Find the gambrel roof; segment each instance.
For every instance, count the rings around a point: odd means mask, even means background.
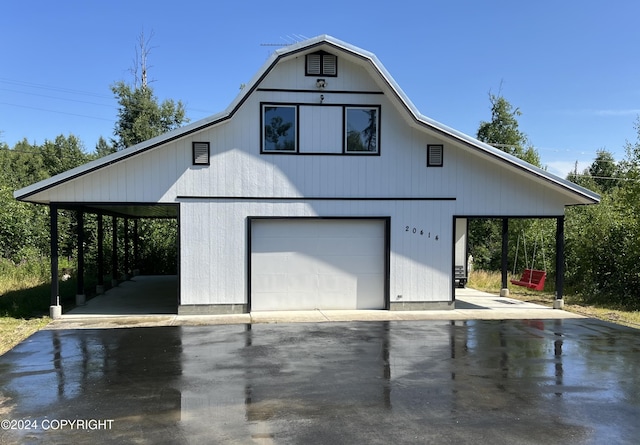
[[[47,199],[37,196],[41,192],[116,163],[219,124],[231,118],[253,92],[259,89],[262,80],[282,61],[320,50],[332,51],[347,59],[364,67],[410,125],[421,130],[438,136],[459,149],[472,151],[489,160],[545,185],[565,196],[566,205],[599,203],[600,195],[530,164],[500,150],[433,120],[421,114],[380,62],[374,54],[327,35],[322,35],[276,50],[264,65],[224,111],[136,145],[18,190],[14,194],[15,199],[32,202],[48,203]]]

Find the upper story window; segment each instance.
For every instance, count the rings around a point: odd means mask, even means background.
[[[306,70],[305,74],[308,76],[314,76],[318,75],[334,77],[337,76],[337,58],[335,55],[327,53],[323,51],[319,51],[314,53],[306,55]]]
[[[345,153],[354,153],[371,154],[379,152],[379,129],[380,111],[379,107],[345,107],[344,116],[345,140]]]
[[[263,104],[261,117],[262,123],[262,148],[263,152],[297,152],[297,106],[286,105]]]

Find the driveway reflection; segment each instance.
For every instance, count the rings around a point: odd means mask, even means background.
[[[640,415],[640,338],[637,331],[591,320],[461,321],[380,322],[179,327],[61,331],[41,331],[0,358],[0,419],[32,419],[39,422],[54,419],[113,419],[112,427],[105,431],[69,429],[0,430],[0,443],[301,443],[418,443],[443,441],[509,443],[632,443],[640,432],[636,422]]]

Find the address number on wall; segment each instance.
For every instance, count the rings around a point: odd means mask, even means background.
[[[431,238],[431,232],[427,232],[425,233],[424,229],[409,226],[405,226],[405,232],[411,234],[419,235],[423,236],[427,235],[427,238]],[[438,239],[439,241],[439,236],[435,235],[434,239],[437,241]]]

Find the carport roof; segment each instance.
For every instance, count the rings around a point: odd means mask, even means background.
[[[60,208],[77,209],[82,209],[86,212],[91,213],[101,213],[107,215],[112,215],[121,217],[142,218],[165,219],[173,219],[178,217],[178,204],[173,204],[121,203],[120,204],[90,203],[56,203]]]
[[[592,191],[559,177],[494,147],[422,115],[406,95],[374,54],[327,35],[322,35],[276,50],[248,84],[224,111],[112,154],[21,189],[14,192],[14,197],[19,200],[49,204],[49,202],[37,199],[33,195],[112,164],[200,131],[230,119],[253,92],[258,88],[260,83],[280,61],[326,47],[339,51],[371,69],[373,74],[377,74],[398,107],[405,110],[412,124],[444,137],[458,145],[476,152],[517,171],[521,174],[527,175],[547,184],[559,191],[572,197],[571,204],[592,204],[600,202],[600,196]],[[139,213],[142,209],[132,209]]]

